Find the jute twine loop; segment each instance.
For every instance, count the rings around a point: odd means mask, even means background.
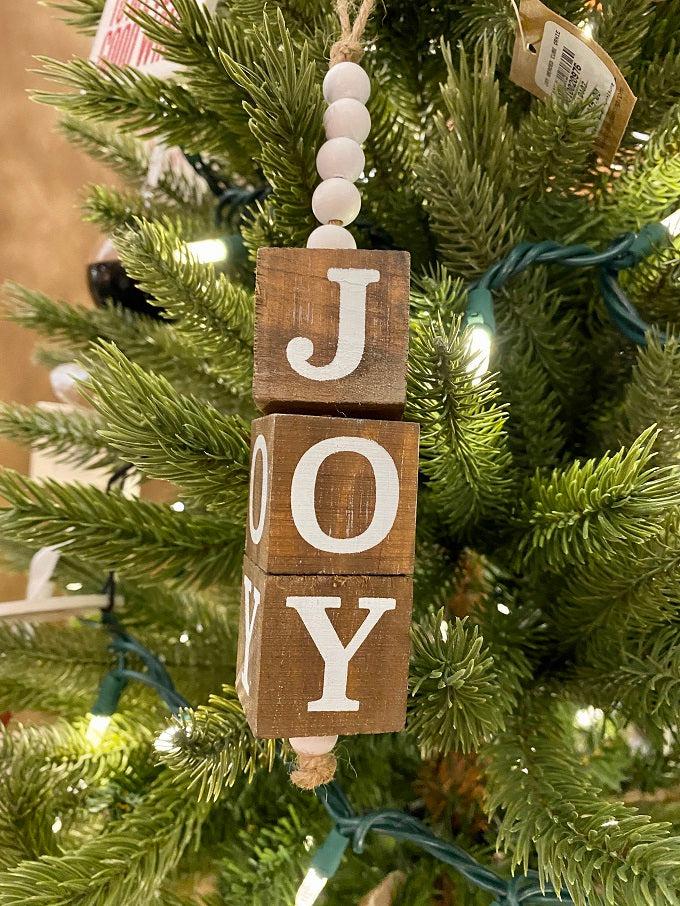
[[[343,61],[358,62],[363,54],[363,35],[369,18],[375,6],[375,0],[363,0],[356,11],[353,24],[351,20],[351,15],[357,7],[358,0],[335,0],[335,5],[341,27],[341,35],[338,41],[332,46],[330,56],[330,67]]]
[[[310,755],[299,753],[297,757],[297,768],[291,772],[291,781],[301,789],[312,790],[319,786],[330,782],[334,777],[337,764],[336,757],[331,753],[319,755]]]

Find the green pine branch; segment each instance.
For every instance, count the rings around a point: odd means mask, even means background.
[[[642,434],[630,447],[613,454],[607,453],[598,461],[592,459],[582,463],[578,460],[565,470],[554,470],[551,477],[536,476],[530,484],[518,521],[524,528],[519,543],[519,556],[536,567],[556,570],[594,558],[601,562],[606,561],[617,541],[624,541],[631,545],[645,541],[658,533],[662,518],[669,508],[680,505],[680,492],[675,471],[667,468],[652,469],[653,447],[657,432],[651,429]]]
[[[656,906],[674,906],[678,903],[676,878],[680,867],[680,838],[670,836],[668,824],[653,822],[633,809],[605,798],[591,779],[582,759],[573,747],[573,727],[561,719],[554,705],[536,702],[532,716],[519,715],[514,726],[486,748],[488,810],[499,822],[499,845],[511,853],[513,864],[528,867],[535,847],[540,874],[558,888],[566,886],[577,906],[639,906],[643,903]]]
[[[98,349],[87,362],[90,375],[88,395],[106,427],[101,430],[101,436],[127,461],[132,463],[148,476],[173,481],[194,504],[216,510],[228,508],[231,518],[245,511],[249,476],[249,427],[239,415],[224,415],[208,403],[178,393],[167,380],[132,363],[113,345]]]
[[[600,631],[588,646],[586,663],[577,668],[575,678],[589,701],[606,711],[616,710],[627,720],[642,728],[650,725],[661,731],[674,724],[680,711],[680,648],[677,625],[661,628],[657,627],[649,634],[636,633],[630,638],[623,636],[618,640],[612,630]]]
[[[115,453],[108,449],[99,431],[101,424],[94,415],[86,410],[77,411],[70,408],[68,412],[36,406],[27,406],[16,404],[0,404],[0,435],[36,449],[49,451],[61,461],[98,468],[110,466],[113,470],[121,461]]]
[[[461,341],[460,319],[454,319],[450,331],[440,321],[433,319],[428,323],[413,321],[410,351],[407,417],[421,424],[420,468],[427,480],[426,492],[438,509],[441,520],[455,533],[463,533],[472,522],[501,513],[508,500],[511,486],[511,464],[504,427],[506,418],[504,411],[496,402],[498,393],[488,376],[475,387],[468,369],[470,358]]]
[[[132,231],[125,234],[117,244],[125,268],[166,312],[168,317],[176,319],[181,341],[185,336],[202,351],[205,361],[204,368],[216,382],[230,386],[234,393],[243,396],[252,382],[251,368],[253,328],[253,302],[251,293],[215,271],[211,265],[202,265],[187,251],[178,233],[168,225],[155,224],[145,220],[136,220]]]
[[[199,801],[217,801],[226,788],[230,788],[244,776],[250,783],[256,771],[264,769],[271,771],[275,755],[275,740],[256,739],[250,731],[234,688],[224,687],[222,696],[211,695],[207,705],[200,706],[194,711],[182,712],[164,733],[164,743],[159,752],[160,759],[186,788],[192,790]]]
[[[273,190],[272,209],[275,214],[277,234],[282,238],[278,244],[295,246],[304,245],[308,234],[315,225],[311,210],[311,196],[317,181],[315,162],[316,150],[322,141],[322,115],[324,104],[320,89],[317,65],[311,58],[308,45],[296,46],[280,12],[275,26],[266,18],[257,35],[260,53],[249,65],[236,59],[227,51],[219,51],[222,63],[231,79],[247,93],[249,99],[243,104],[250,120],[250,128],[259,147],[255,157]]]
[[[47,337],[60,345],[59,360],[67,348],[69,352],[68,360],[76,358],[100,339],[115,343],[130,359],[167,377],[176,388],[216,401],[229,410],[236,404],[232,393],[215,381],[205,369],[202,350],[185,337],[181,341],[174,327],[114,306],[90,309],[53,300],[41,293],[10,283],[6,289],[9,296],[4,315],[10,320]]]
[[[423,624],[415,624],[412,633],[413,646],[409,684],[410,691],[408,731],[416,735],[423,757],[427,758],[457,750],[467,752],[474,750],[504,727],[506,718],[516,705],[522,682],[528,678],[528,666],[505,661],[500,652],[497,656],[486,645],[478,627],[470,625],[467,618],[451,624],[441,609]]]
[[[496,51],[483,47],[469,64],[466,54],[461,52],[459,66],[455,68],[450,49],[444,45],[443,51],[448,73],[447,81],[441,88],[443,108],[435,120],[436,136],[416,169],[422,195],[442,261],[454,274],[469,278],[484,270],[512,247],[519,237],[514,215],[508,203],[508,192],[512,183],[513,129],[508,121],[507,110],[500,102],[498,83],[495,79]]]
[[[97,27],[102,16],[105,0],[48,0],[47,5],[54,9],[58,10],[63,14],[62,18],[65,23],[88,35],[94,35]]]
[[[187,847],[197,842],[201,827],[209,812],[207,805],[197,806],[193,792],[166,771],[148,784],[145,796],[127,816],[111,822],[106,831],[92,838],[76,849],[57,856],[45,855],[34,861],[23,861],[11,870],[0,873],[0,899],[9,906],[30,903],[34,906],[119,906],[123,903],[133,906],[145,906],[154,900],[158,885],[173,871]]]
[[[205,586],[233,581],[242,566],[243,527],[226,516],[208,516],[174,512],[170,508],[145,501],[126,499],[116,492],[108,494],[90,486],[60,484],[51,481],[37,482],[6,469],[0,476],[0,492],[10,505],[0,512],[0,534],[31,543],[36,547],[68,542],[68,553],[109,571],[113,570],[144,583],[166,580],[182,586],[193,583]]]
[[[69,90],[62,92],[37,91],[32,95],[36,101],[50,105],[69,115],[106,123],[115,123],[122,131],[143,131],[149,137],[159,137],[172,145],[177,144],[190,153],[219,153],[230,147],[230,133],[219,118],[213,115],[182,85],[152,76],[139,74],[135,69],[107,64],[102,67],[88,61],[76,59],[64,62],[38,56],[44,77]]]
[[[523,118],[516,134],[514,155],[517,183],[516,203],[519,207],[526,230],[540,241],[547,236],[558,241],[566,241],[573,230],[582,226],[590,202],[580,187],[590,178],[594,163],[593,134],[599,112],[591,110],[587,99],[570,104],[558,94],[547,102],[535,101],[529,114]]]
[[[680,192],[680,104],[675,104],[652,132],[649,142],[638,152],[631,167],[626,170],[616,182],[613,192],[604,194],[601,210],[605,216],[609,232],[614,235],[617,230],[637,230],[647,223],[660,220],[676,208]]]

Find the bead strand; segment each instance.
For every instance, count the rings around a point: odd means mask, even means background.
[[[355,249],[355,239],[345,227],[358,216],[361,206],[361,197],[355,183],[363,171],[365,159],[361,144],[367,139],[371,124],[370,115],[365,105],[370,95],[370,80],[364,69],[354,62],[346,61],[335,64],[328,72],[323,83],[324,98],[328,104],[323,121],[327,141],[320,147],[316,160],[317,170],[322,180],[313,193],[312,206],[315,217],[323,224],[311,233],[307,242],[307,248]]]

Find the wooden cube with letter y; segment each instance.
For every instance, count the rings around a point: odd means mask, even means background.
[[[418,461],[419,427],[415,423],[283,414],[274,414],[255,420],[252,426],[250,497],[246,537],[246,556],[267,573],[294,575],[408,575],[413,573]]]
[[[403,251],[261,248],[257,260],[256,317],[253,396],[262,411],[401,417],[405,402],[410,266],[410,255]]]
[[[245,558],[237,674],[238,693],[251,728],[258,737],[299,737],[399,731],[405,722],[409,649],[409,631],[412,597],[412,578],[403,576],[279,575],[267,574]]]

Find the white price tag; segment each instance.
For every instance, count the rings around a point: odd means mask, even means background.
[[[151,15],[158,20],[164,19],[168,13],[174,15],[176,11],[172,0],[106,0],[89,58],[94,63],[107,62],[120,66],[131,65],[143,73],[161,78],[168,78],[180,68],[177,64],[164,59],[159,48],[144,34],[139,26],[128,18],[126,10],[138,9]],[[213,11],[218,0],[196,0],[197,4]]]
[[[597,126],[598,130],[603,122],[614,98],[616,90],[616,80],[606,65],[587,44],[551,20],[545,26],[536,69],[535,78],[537,87],[551,96],[559,86],[563,90],[570,101],[591,99],[591,106],[601,109]]]

